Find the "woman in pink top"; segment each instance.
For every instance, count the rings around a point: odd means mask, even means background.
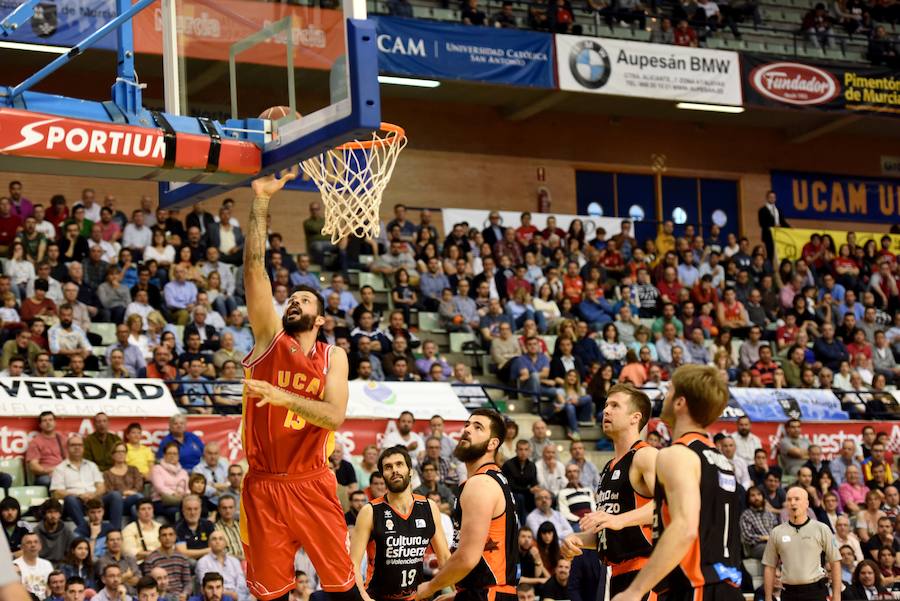
[[[153,489],[152,498],[156,515],[165,517],[174,522],[184,496],[188,494],[188,488],[189,474],[179,464],[179,445],[174,441],[166,445],[162,459],[159,463],[153,466],[150,473],[150,477]]]
[[[851,465],[846,468],[845,477],[845,481],[839,486],[838,490],[841,502],[846,512],[854,516],[864,507],[866,494],[869,492],[869,488],[862,483],[860,469],[855,465]]]

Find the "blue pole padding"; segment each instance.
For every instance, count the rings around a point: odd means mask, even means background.
[[[108,22],[71,49],[69,53],[61,55],[19,84],[10,90],[10,96],[15,97],[30,89],[69,62],[84,51],[92,47],[108,34],[132,19],[135,15],[155,1],[156,0],[138,0],[134,5]]]
[[[34,9],[41,0],[28,0],[18,6],[0,22],[0,33],[5,37],[9,37],[20,27],[30,20],[34,13]]]

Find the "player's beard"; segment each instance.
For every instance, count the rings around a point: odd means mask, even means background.
[[[283,328],[287,334],[294,335],[310,331],[315,327],[316,316],[301,313],[299,317],[289,319],[288,315],[286,313],[282,318]]]
[[[453,452],[454,457],[465,463],[468,463],[477,460],[486,454],[488,450],[488,446],[490,439],[480,444],[474,444],[471,440],[465,439],[468,444],[469,445],[463,446],[462,439]]]
[[[397,494],[404,492],[409,486],[411,481],[411,473],[405,476],[398,482],[394,480],[386,480],[385,483],[387,488],[390,493]]]

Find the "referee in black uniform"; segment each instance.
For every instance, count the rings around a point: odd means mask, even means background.
[[[781,561],[783,587],[781,601],[824,601],[828,596],[828,575],[831,581],[831,601],[841,601],[842,577],[839,551],[834,535],[828,526],[808,517],[809,499],[807,491],[799,485],[793,485],[788,489],[785,504],[789,512],[789,520],[774,528],[769,537],[763,557],[765,601],[772,601],[776,567]]]

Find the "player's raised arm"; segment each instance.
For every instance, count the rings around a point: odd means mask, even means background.
[[[420,585],[415,599],[427,599],[444,588],[452,586],[464,578],[480,561],[498,497],[501,493],[499,486],[489,477],[475,477],[467,481],[459,501],[465,518],[459,533],[459,546],[452,554],[447,562],[433,579]]]
[[[354,572],[357,584],[364,601],[372,601],[366,592],[365,585],[363,581],[360,566],[362,562],[366,557],[366,551],[371,536],[373,525],[373,510],[371,504],[367,503],[360,510],[357,516],[355,524],[351,533],[350,557],[354,568]]]
[[[245,295],[249,318],[254,333],[256,353],[263,353],[280,328],[280,321],[273,305],[271,283],[265,268],[265,259],[267,235],[267,220],[270,198],[288,182],[295,178],[295,174],[288,174],[278,179],[271,175],[252,181],[254,196],[251,206],[249,224],[244,243],[244,277]]]
[[[658,453],[656,471],[658,480],[666,489],[669,513],[671,520],[658,540],[649,559],[627,590],[615,597],[613,601],[637,600],[641,598],[678,565],[698,535],[699,529],[701,500],[700,495],[700,460],[697,454],[684,446],[676,445]]]
[[[345,420],[349,395],[348,376],[348,360],[345,351],[339,347],[332,347],[323,401],[307,399],[288,391],[279,388],[264,380],[247,379],[243,382],[249,393],[260,398],[256,406],[261,407],[267,404],[286,407],[311,424],[330,430],[335,430],[341,426]]]
[[[437,504],[430,500],[427,500],[432,514],[432,518],[435,525],[435,532],[431,540],[432,547],[437,557],[438,566],[442,568],[449,558],[450,554],[445,533],[442,526],[440,510]]]

